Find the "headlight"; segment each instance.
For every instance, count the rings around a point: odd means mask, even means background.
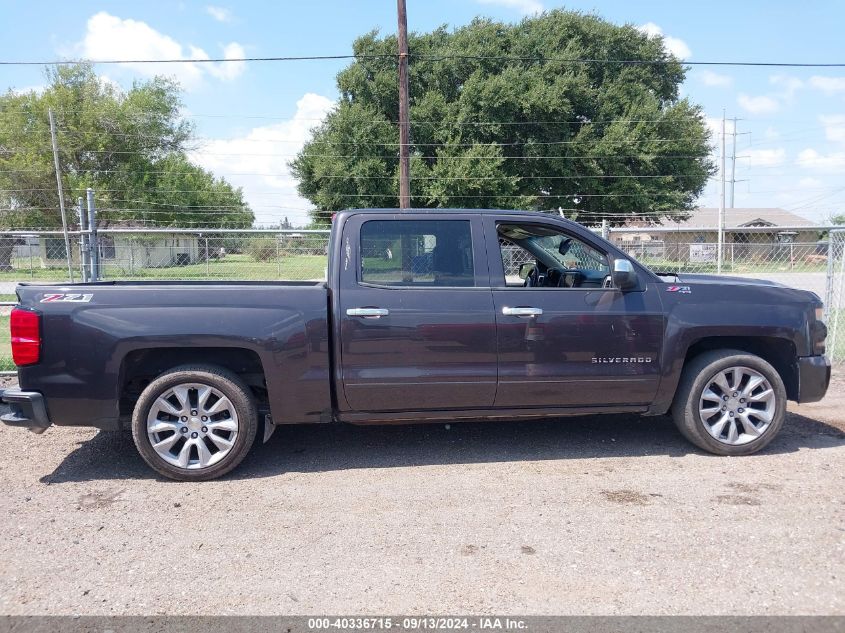
[[[810,331],[814,354],[819,355],[824,355],[826,350],[825,343],[827,335],[827,328],[825,324],[822,320],[824,315],[824,310],[823,306],[820,306],[815,309],[815,319],[810,328]]]

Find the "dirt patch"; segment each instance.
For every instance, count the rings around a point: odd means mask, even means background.
[[[108,507],[115,503],[124,490],[112,490],[96,491],[81,495],[78,499],[78,508],[82,510],[89,510],[100,509]]]
[[[714,498],[716,502],[727,505],[742,506],[758,506],[762,503],[756,498],[744,495],[737,495],[725,494],[723,495],[719,495]]]
[[[619,490],[604,490],[600,493],[609,501],[621,504],[646,505],[650,502],[650,497],[637,491],[626,489]]]
[[[813,419],[823,421],[837,429],[845,434],[845,364],[837,363],[833,368],[830,384],[825,398],[819,402],[800,405],[792,402],[788,403],[788,410]]]
[[[781,490],[783,486],[767,483],[759,483],[753,484],[737,482],[732,482],[725,485],[730,488],[742,493],[756,493],[763,490],[774,491]]]

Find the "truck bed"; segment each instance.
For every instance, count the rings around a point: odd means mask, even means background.
[[[21,389],[38,388],[46,398],[54,424],[121,428],[132,409],[125,404],[148,376],[153,376],[166,364],[214,362],[224,355],[267,379],[253,385],[276,415],[275,423],[320,422],[322,411],[331,409],[328,318],[328,290],[323,282],[108,281],[82,284],[21,284],[17,289],[21,306],[42,313],[42,362],[18,369]],[[83,386],[87,397],[79,398]]]

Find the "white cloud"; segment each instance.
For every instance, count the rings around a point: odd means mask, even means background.
[[[669,36],[664,34],[662,28],[652,22],[649,22],[636,28],[651,38],[662,35],[665,49],[679,59],[686,59],[692,56],[689,46],[681,39]]]
[[[254,128],[239,138],[212,140],[190,155],[191,160],[214,172],[218,176],[223,176],[232,184],[243,188],[245,198],[255,213],[257,224],[277,224],[286,216],[295,224],[306,224],[309,219],[305,210],[313,205],[298,195],[296,188],[297,183],[288,166],[292,156],[299,152],[311,135],[311,130],[319,124],[335,104],[326,97],[308,92],[297,103],[297,110],[291,119],[279,123]]]
[[[801,79],[787,75],[773,75],[769,77],[769,82],[773,85],[781,87],[783,89],[782,96],[788,99],[792,98],[796,92],[804,87],[804,83]]]
[[[233,16],[230,10],[226,8],[212,5],[207,5],[205,8],[206,13],[219,22],[230,22]]]
[[[126,63],[121,65],[146,76],[163,75],[173,76],[189,89],[196,87],[207,74],[223,80],[231,80],[241,74],[246,66],[243,62],[189,63],[193,59],[209,59],[209,55],[201,48],[191,45],[185,47],[174,39],[154,29],[144,22],[116,17],[105,12],[100,12],[88,19],[85,35],[78,48],[83,56],[90,59],[132,59],[145,60],[168,59],[185,59],[187,63],[151,64],[140,64]],[[243,57],[243,48],[234,42],[224,46],[224,58]]]
[[[711,142],[718,144],[722,130],[722,117],[706,117],[706,124],[711,133]],[[734,131],[734,123],[732,119],[725,119],[725,135],[731,135]]]
[[[845,92],[845,77],[812,76],[808,82],[810,86],[823,92],[826,94],[830,95],[841,92]]]
[[[750,166],[765,166],[767,167],[780,165],[784,163],[786,156],[786,152],[784,148],[776,148],[774,149],[750,149],[744,150],[743,154],[747,156]]]
[[[717,87],[726,87],[732,85],[733,79],[731,76],[719,74],[709,70],[703,70],[699,75],[700,78],[705,85]]]
[[[21,88],[10,87],[9,90],[12,94],[17,95],[24,95],[33,92],[37,94],[41,94],[48,86],[42,84],[40,85],[34,85],[19,87]]]
[[[816,178],[810,177],[800,178],[798,182],[799,187],[809,189],[818,188],[823,185],[823,181]]]
[[[840,171],[845,170],[845,152],[833,152],[829,154],[822,154],[814,149],[809,148],[800,152],[798,156],[797,163],[801,167],[823,171]]]
[[[491,5],[496,5],[515,10],[525,15],[530,15],[540,13],[544,10],[544,5],[538,0],[477,0],[480,4]]]
[[[234,79],[244,72],[247,63],[243,61],[233,61],[231,62],[216,64],[209,64],[208,72],[217,78],[223,80],[230,80]],[[226,45],[223,50],[225,59],[243,59],[246,55],[245,51],[241,45],[235,42]]]
[[[845,114],[838,115],[823,115],[818,118],[824,127],[825,131],[825,136],[827,140],[835,142],[845,143]]]
[[[780,138],[780,133],[777,129],[772,126],[768,126],[764,132],[764,138],[767,140],[776,140]]]
[[[776,112],[779,108],[779,104],[777,100],[769,96],[764,95],[756,96],[751,96],[744,94],[740,94],[738,98],[738,102],[741,107],[752,114],[766,114]]]

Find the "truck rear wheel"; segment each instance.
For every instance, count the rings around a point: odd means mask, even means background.
[[[136,403],[132,420],[132,431],[135,444],[145,462],[159,473],[169,478],[184,481],[196,481],[213,479],[230,471],[242,461],[253,444],[257,429],[257,410],[251,391],[236,374],[216,366],[197,365],[177,367],[161,375],[149,384]]]
[[[718,350],[705,353],[693,359],[684,370],[672,408],[672,416],[681,433],[691,442],[706,451],[720,455],[747,455],[760,450],[771,442],[783,426],[787,400],[784,384],[777,371],[763,358],[737,350]]]

